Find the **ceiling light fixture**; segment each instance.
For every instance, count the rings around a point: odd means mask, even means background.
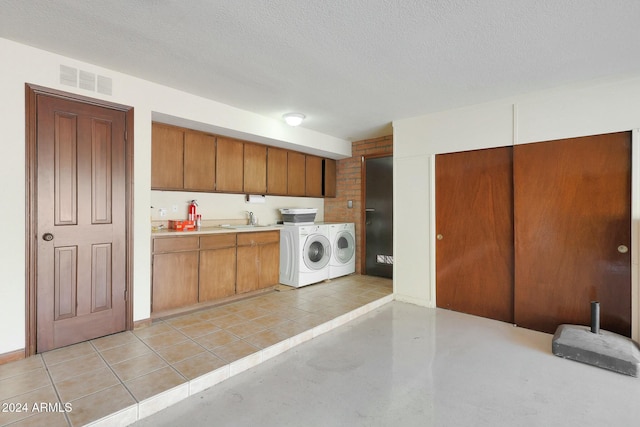
[[[296,126],[300,125],[305,118],[306,117],[304,114],[300,113],[290,112],[292,113],[287,113],[282,116],[286,123],[291,126]]]

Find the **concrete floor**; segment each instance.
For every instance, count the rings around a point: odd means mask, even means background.
[[[392,302],[341,327],[329,332],[138,422],[136,426],[317,426],[634,426],[640,425],[640,380],[553,356],[551,352],[551,335],[541,333],[490,320],[439,309],[429,309],[398,302]]]

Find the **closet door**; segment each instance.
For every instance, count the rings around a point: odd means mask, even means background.
[[[512,174],[512,147],[498,148],[440,155],[436,155],[436,299],[438,307],[513,323],[513,197]]]
[[[590,302],[596,300],[600,303],[602,329],[629,336],[631,316],[630,198],[631,136],[628,132],[514,146],[515,264],[515,321],[519,326],[552,333],[562,323],[589,325],[590,321]]]

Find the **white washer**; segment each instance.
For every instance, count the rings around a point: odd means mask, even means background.
[[[329,264],[331,256],[331,245],[329,239],[329,229],[327,225],[285,225],[280,232],[280,284],[298,287],[320,282],[329,278]]]
[[[331,243],[331,257],[329,265],[329,277],[334,278],[350,274],[355,272],[355,227],[354,223],[342,223],[338,224],[329,224],[329,239]]]

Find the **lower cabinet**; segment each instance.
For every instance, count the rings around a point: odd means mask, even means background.
[[[237,261],[237,273],[236,292],[240,294],[277,285],[279,280],[279,238],[280,234],[277,230],[268,232],[238,234]]]
[[[229,233],[193,236],[157,237],[153,239],[152,298],[152,312],[155,313],[189,307],[199,303],[205,303],[278,285],[279,276],[279,231],[266,231],[262,232]]]

